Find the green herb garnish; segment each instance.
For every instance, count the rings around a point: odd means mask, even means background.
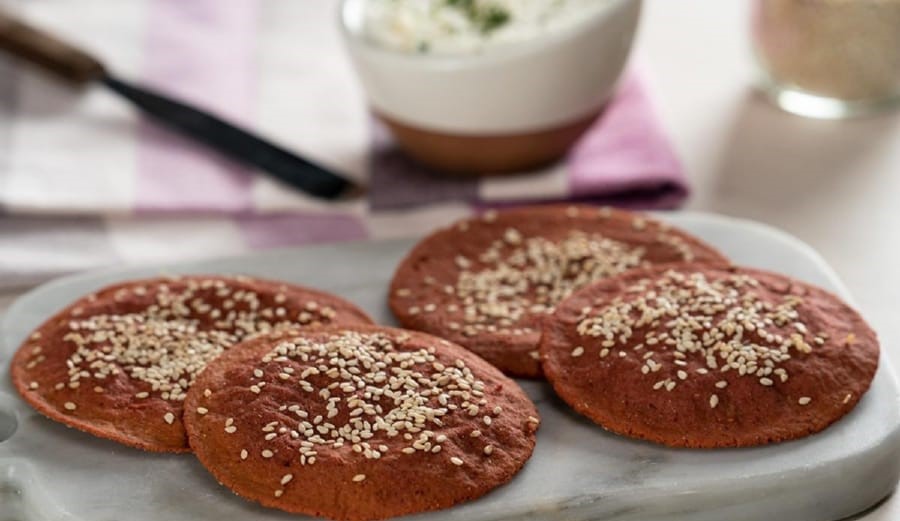
[[[474,0],[444,0],[446,6],[461,10],[468,17],[471,22],[477,26],[482,33],[488,34],[496,30],[506,24],[511,20],[511,14],[505,9],[497,5],[485,5]]]
[[[481,29],[483,33],[489,33],[508,23],[511,17],[508,11],[495,6],[490,8],[486,14],[485,14],[481,23]]]

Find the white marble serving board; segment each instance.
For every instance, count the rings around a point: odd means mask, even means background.
[[[900,474],[900,402],[894,373],[883,355],[873,386],[852,413],[822,433],[802,440],[760,448],[733,450],[673,450],[609,434],[571,412],[540,383],[525,382],[525,388],[538,404],[543,420],[534,457],[511,483],[474,502],[451,509],[410,518],[421,521],[447,521],[730,520],[832,521],[862,511],[892,492]],[[69,277],[40,287],[13,304],[3,323],[0,359],[0,449],[0,521],[79,521],[284,520],[294,517],[244,501],[217,484],[190,455],[152,455],[101,440],[44,419],[21,401],[8,383],[8,362],[15,348],[31,329],[74,298],[116,280],[167,273],[243,273],[286,280],[330,290],[359,304],[381,322],[392,323],[385,301],[387,283],[395,265],[411,245],[411,241],[348,244],[269,252],[250,256],[135,270],[113,271]],[[741,264],[779,271],[849,296],[831,269],[809,247],[782,233],[756,224],[708,215],[676,214],[661,216],[709,241]]]

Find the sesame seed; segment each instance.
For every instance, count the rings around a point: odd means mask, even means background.
[[[584,348],[580,346],[578,346],[572,350],[571,355],[573,357],[579,357],[583,355],[584,353]]]
[[[242,449],[240,453],[240,458],[241,460],[245,460],[247,459],[249,455],[247,450],[246,449]]]
[[[149,397],[149,393],[147,392],[140,392],[135,394],[135,397],[139,399],[143,399]]]
[[[848,403],[852,397],[852,393],[847,393],[844,398],[843,401],[844,404]]]
[[[29,383],[29,389],[33,389],[31,390],[37,389],[39,388],[39,384],[35,381],[33,381]]]
[[[764,377],[759,379],[759,383],[764,386],[772,386],[774,383],[770,378]]]
[[[65,402],[64,404],[64,408],[67,410],[72,411],[76,409],[78,407],[72,402]]]
[[[204,415],[208,413],[208,409],[204,407],[197,407],[196,412],[201,415]]]
[[[282,484],[280,485],[285,485],[290,482],[293,478],[293,474],[285,474],[281,479],[280,483]]]
[[[688,376],[688,374],[683,370],[678,370],[677,373],[678,378],[682,380],[686,380]]]
[[[174,423],[175,417],[173,413],[171,412],[167,412],[163,417],[165,422],[170,425]]]
[[[721,381],[716,382],[715,387],[721,389],[723,389],[727,387],[728,386],[728,382],[724,380],[719,380]]]
[[[716,408],[719,402],[719,397],[715,394],[714,394],[710,396],[709,401],[709,406],[712,408]]]
[[[493,449],[494,450],[492,445],[486,445],[483,450],[484,454],[489,456],[490,455],[493,453]]]
[[[483,421],[485,425],[491,425],[492,421],[491,417],[489,416],[484,416]]]
[[[267,459],[271,458],[275,455],[274,454],[271,450],[267,449],[264,449],[261,453],[262,457]]]
[[[452,457],[450,460],[452,464],[457,465],[455,466],[460,466],[464,464],[464,461],[461,459],[457,457]]]
[[[281,497],[283,495],[284,491],[282,489],[278,489],[274,491],[274,496],[277,498]]]
[[[236,432],[237,431],[237,427],[233,425],[229,425],[231,426],[227,426],[224,428],[224,432],[228,434],[232,434]]]
[[[366,475],[364,474],[356,474],[352,479],[353,482],[361,482],[365,480],[366,479]]]
[[[811,398],[809,397],[803,396],[805,397],[801,397],[798,399],[798,403],[801,405],[806,405],[810,403],[811,402]]]

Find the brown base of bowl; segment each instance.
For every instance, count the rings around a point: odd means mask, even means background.
[[[597,111],[588,117],[560,127],[530,133],[486,136],[476,136],[449,134],[413,127],[378,113],[378,117],[388,126],[396,140],[408,155],[420,163],[433,169],[450,174],[468,176],[489,176],[533,170],[559,160],[592,125],[601,111]]]

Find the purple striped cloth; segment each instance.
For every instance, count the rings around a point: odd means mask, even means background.
[[[249,127],[369,185],[367,199],[331,205],[311,199],[210,153],[141,119],[128,105],[99,88],[75,94],[39,75],[0,58],[0,285],[118,262],[137,263],[327,241],[414,235],[484,207],[547,201],[585,201],[640,208],[675,208],[689,194],[685,177],[638,75],[628,74],[602,116],[562,163],[546,170],[499,178],[451,179],[432,174],[406,158],[369,114],[335,28],[336,0],[267,3],[261,0],[161,0],[52,2],[25,0],[15,5],[22,15],[98,53],[120,74],[168,92]]]

